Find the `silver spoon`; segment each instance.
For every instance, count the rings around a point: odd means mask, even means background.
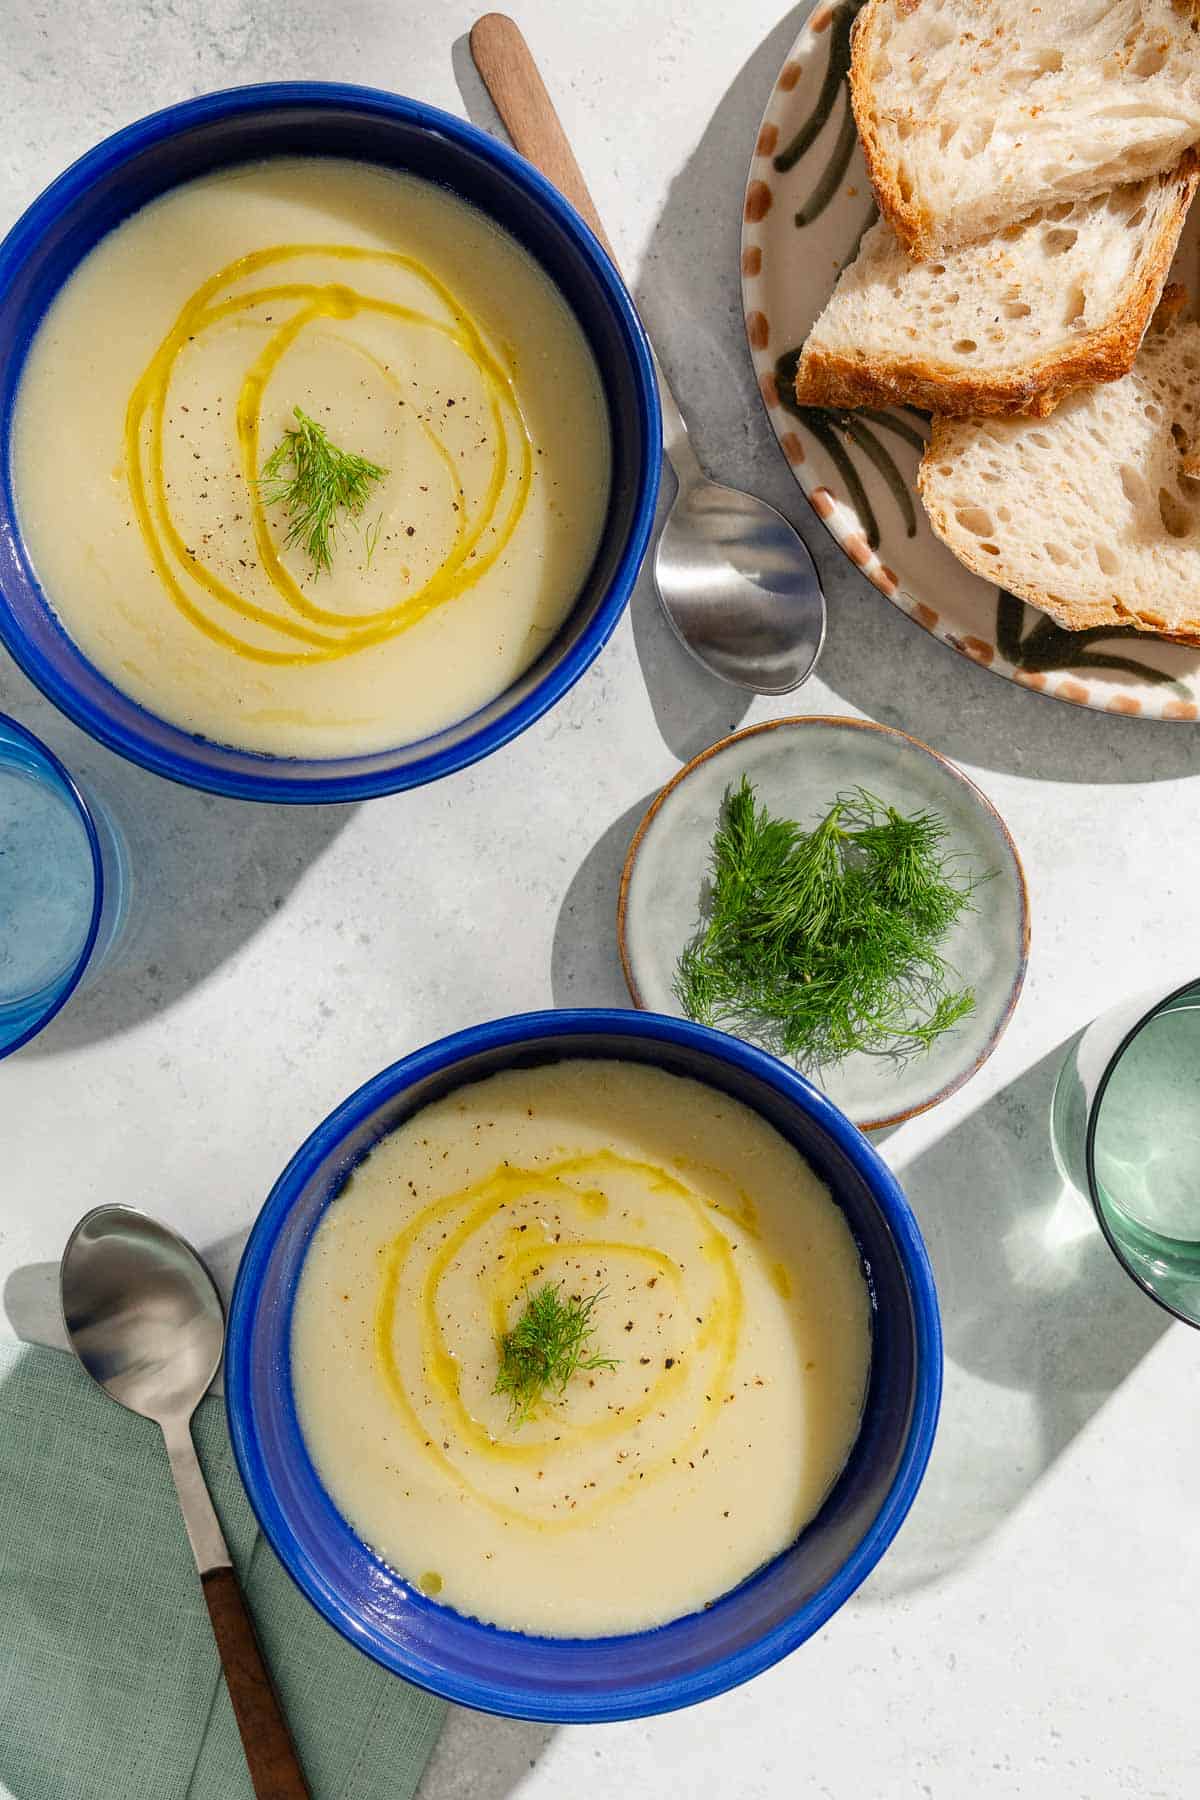
[[[797,688],[812,672],[824,642],[826,606],[812,558],[801,537],[783,516],[761,499],[709,479],[691,446],[686,423],[655,356],[663,417],[664,449],[677,478],[677,493],[656,549],[655,582],[664,614],[680,642],[709,672],[738,687],[763,694],[781,694]],[[477,20],[469,36],[474,62],[516,148],[565,194],[615,260],[614,254],[554,108],[518,26],[504,14],[490,13]]]
[[[262,1656],[195,1451],[188,1422],[216,1373],[223,1351],[224,1321],[220,1298],[202,1261],[181,1237],[142,1213],[120,1205],[106,1205],[89,1212],[74,1229],[63,1255],[60,1274],[62,1312],[71,1347],[92,1379],[116,1402],[161,1426],[190,1544],[193,1550],[257,1800],[308,1800],[308,1789]]]

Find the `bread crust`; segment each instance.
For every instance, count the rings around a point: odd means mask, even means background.
[[[1183,224],[1200,178],[1200,158],[1191,150],[1161,181],[1177,185],[1173,201],[1161,224],[1151,253],[1142,258],[1137,280],[1120,307],[1104,326],[1083,334],[1067,348],[1006,371],[966,370],[917,358],[882,358],[864,362],[830,353],[802,351],[795,379],[796,402],[805,406],[849,408],[903,403],[950,416],[1048,416],[1066,396],[1080,388],[1121,378],[1132,368],[1144,335],[1158,307]]]
[[[904,248],[917,260],[929,260],[940,249],[934,240],[932,217],[911,198],[903,196],[881,142],[867,67],[871,48],[871,35],[885,0],[868,0],[854,22],[851,33],[849,86],[851,105],[869,177],[882,213],[889,221]],[[903,11],[916,12],[921,0],[907,0]]]
[[[1133,628],[1151,636],[1187,645],[1200,645],[1200,598],[1196,603],[1196,612],[1168,629],[1136,611],[1115,592],[1106,602],[1098,600],[1085,605],[1065,598],[1033,583],[1008,582],[1009,591],[1050,616],[1061,628],[1076,631],[1106,626]],[[963,565],[994,587],[997,583],[996,561],[973,547],[966,534],[954,530],[947,512],[931,497],[926,471],[944,455],[945,438],[954,421],[934,416],[931,435],[918,472],[917,483],[921,501],[935,533]]]

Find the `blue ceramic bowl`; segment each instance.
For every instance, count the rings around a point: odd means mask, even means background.
[[[869,1143],[816,1089],[776,1060],[719,1032],[660,1015],[584,1009],[523,1015],[474,1028],[438,1042],[385,1070],[342,1104],[309,1138],[277,1182],[251,1234],[234,1289],[226,1354],[226,1398],[237,1465],[265,1534],[304,1594],[347,1638],[391,1671],[461,1704],[513,1716],[560,1722],[613,1720],[669,1711],[725,1691],[774,1663],[815,1632],[856,1589],[895,1536],[922,1479],[934,1437],[942,1380],[941,1330],[933,1277],[917,1226],[898,1184]],[[373,1144],[413,1112],[466,1082],[567,1057],[619,1057],[698,1079],[749,1104],[798,1147],[830,1186],[860,1244],[873,1298],[873,1358],[862,1428],[848,1464],[819,1514],[790,1549],[708,1608],[641,1634],[591,1639],[550,1639],[494,1628],[428,1599],[382,1563],[355,1534],[322,1487],[301,1437],[292,1390],[290,1344],[293,1299],[307,1247],[328,1203]]]
[[[491,753],[534,722],[578,680],[616,628],[644,555],[654,515],[660,467],[660,413],[648,345],[631,301],[609,257],[577,214],[525,160],[473,126],[429,106],[366,88],[307,82],[249,87],[201,97],[143,119],[110,137],[72,166],[35,201],[0,245],[0,639],[43,692],[75,722],[113,750],[160,774],[190,785],[246,799],[300,802],[349,801],[406,788],[443,776]],[[141,205],[177,184],[222,166],[284,153],[343,155],[395,167],[444,185],[497,221],[528,250],[555,281],[583,328],[599,367],[609,410],[612,446],[612,493],[601,544],[578,601],[551,645],[517,682],[488,706],[436,735],[377,754],[323,761],[266,757],[197,738],[137,705],[96,669],[60,628],[21,541],[13,495],[10,444],[14,396],[32,337],[49,303],[96,241]]]

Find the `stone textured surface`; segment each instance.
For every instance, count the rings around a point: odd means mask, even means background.
[[[833,1800],[1174,1800],[1194,1785],[1194,1621],[1200,1577],[1200,1386],[1194,1337],[1143,1301],[1112,1265],[1080,1202],[1062,1191],[1048,1148],[1045,1116],[1062,1043],[1099,1009],[1130,991],[1191,976],[1198,877],[1196,731],[1086,714],[1017,689],[956,658],[900,617],[846,565],[808,514],[762,417],[744,349],[736,268],[742,181],[760,110],[802,13],[780,20],[768,0],[729,9],[712,0],[528,0],[520,14],[713,471],[759,490],[802,523],[831,596],[830,638],[818,678],[789,703],[752,704],[706,681],[674,647],[644,579],[627,621],[598,665],[542,725],[453,783],[357,808],[283,811],[235,805],[174,788],[111,758],[50,712],[7,661],[0,668],[0,704],[43,733],[111,802],[133,840],[139,889],[125,958],[0,1073],[0,1267],[8,1330],[53,1336],[53,1263],[77,1214],[101,1200],[132,1200],[175,1222],[232,1272],[241,1235],[287,1154],[334,1101],[394,1056],[458,1025],[529,1006],[625,1001],[612,935],[616,877],[633,824],[653,791],[688,755],[744,720],[792,711],[860,713],[902,726],[967,766],[1011,823],[1031,881],[1035,937],[1029,983],[1012,1027],[989,1066],[954,1100],[886,1141],[926,1230],[940,1282],[949,1348],[943,1426],[929,1477],[907,1527],[875,1576],[817,1640],[744,1690],[672,1719],[566,1732],[455,1714],[422,1787],[424,1800],[813,1795]],[[207,88],[291,75],[386,83],[493,124],[464,47],[472,13],[457,2],[80,0],[68,8],[19,0],[0,14],[0,225],[96,137],[154,107]]]

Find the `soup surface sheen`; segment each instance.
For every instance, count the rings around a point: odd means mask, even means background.
[[[800,1155],[753,1111],[704,1085],[638,1064],[579,1060],[498,1075],[431,1104],[377,1145],[326,1210],[306,1256],[293,1317],[293,1380],[302,1431],[324,1484],[361,1537],[405,1576],[462,1611],[505,1626],[551,1635],[602,1635],[655,1626],[705,1605],[788,1546],[815,1514],[845,1462],[858,1429],[870,1357],[869,1300],[856,1246],[842,1213]],[[561,1397],[519,1425],[494,1390],[500,1334],[521,1315],[529,1292],[558,1281],[563,1295],[595,1296],[591,1351],[616,1364],[574,1374]]]
[[[40,580],[66,631],[116,686],[162,717],[208,738],[265,753],[319,758],[367,753],[417,739],[468,715],[506,689],[548,645],[582,587],[600,538],[609,492],[609,425],[598,373],[581,329],[552,282],[513,239],[451,193],[414,177],[345,159],[278,158],[201,177],[152,202],[96,245],[52,304],[31,345],[13,416],[14,483],[23,537]],[[265,460],[296,422],[297,407],[325,429],[332,443],[383,468],[357,520],[340,513],[329,569],[318,571],[301,543],[288,545],[289,513],[260,481]]]

